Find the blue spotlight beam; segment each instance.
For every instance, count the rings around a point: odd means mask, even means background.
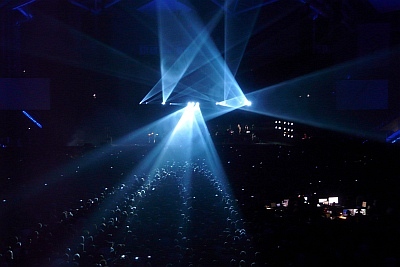
[[[179,81],[188,71],[192,65],[198,66],[199,64],[196,60],[204,45],[210,42],[209,32],[217,23],[219,19],[219,16],[215,16],[206,27],[201,27],[201,26],[197,19],[193,20],[193,15],[189,18],[182,18],[186,21],[181,22],[177,19],[174,14],[160,14],[160,21],[162,21],[160,29],[160,36],[164,36],[160,40],[161,54],[162,58],[161,63],[162,77],[163,75],[162,81],[163,99],[166,101],[176,86]],[[176,38],[177,31],[182,36],[181,41],[183,40],[187,43],[179,44],[187,47],[183,52],[176,55],[169,53],[169,56],[166,51],[170,51],[170,47]],[[192,31],[187,28],[187,24],[192,26],[198,34],[193,36]],[[171,21],[166,15],[175,19]],[[169,24],[171,27],[164,27]],[[175,29],[172,32],[171,29]]]
[[[172,131],[167,135],[165,139],[160,142],[147,156],[138,166],[133,173],[145,173],[158,168],[160,166],[165,162],[169,160],[174,160],[181,159],[178,161],[183,161],[188,160],[186,153],[182,153],[182,143],[188,140],[186,135],[189,131],[184,131],[184,126],[190,121],[190,117],[187,112],[190,112],[190,108],[187,106],[168,116],[169,117],[173,116],[174,120],[168,119],[169,125],[175,125]],[[187,149],[187,143],[183,146]],[[189,150],[184,150],[186,152]]]
[[[225,30],[224,51],[226,64],[228,65],[231,72],[236,75],[238,69],[240,64],[252,32],[255,23],[258,17],[259,10],[260,9],[256,8],[252,11],[247,14],[243,14],[239,19],[235,16],[230,16],[229,13],[225,13]]]
[[[196,119],[200,109],[199,104],[195,102],[189,102],[186,106],[175,113],[176,117],[180,116],[179,120],[170,123],[175,126],[166,138],[161,141],[141,163],[135,171],[137,173],[148,172],[148,170],[155,169],[164,162],[170,160],[182,162],[188,161],[189,162],[193,161],[198,155],[203,155],[207,154],[204,152],[205,146],[204,144],[197,144],[202,140],[201,135],[196,129],[197,125]]]
[[[281,118],[324,129],[327,129],[373,140],[382,141],[385,139],[384,134],[376,129],[378,123],[375,118],[360,115],[361,109],[351,110],[340,110],[337,105],[341,101],[336,94],[336,85],[338,81],[349,79],[349,77],[356,79],[373,76],[375,71],[376,66],[386,64],[387,60],[396,54],[399,55],[399,51],[388,50],[342,64],[288,81],[253,92],[246,95],[251,99],[257,99],[257,101],[250,106],[240,108],[244,110],[268,116]],[[352,95],[351,88],[348,92],[349,97]]]
[[[177,100],[177,102],[183,98],[199,99],[200,100],[203,102],[208,102],[212,101],[209,96],[205,94],[198,91],[196,91],[191,88],[187,88],[187,89],[176,95],[169,98],[170,101]]]
[[[181,55],[177,58],[175,62],[170,64],[170,68],[163,63],[161,67],[162,77],[149,93],[145,96],[141,102],[149,101],[149,99],[160,92],[163,92],[163,101],[169,98],[172,91],[180,91],[176,88],[183,78],[187,77],[193,73],[198,72],[202,69],[208,69],[204,72],[211,73],[202,79],[201,83],[196,79],[198,86],[187,84],[192,87],[197,91],[202,91],[206,94],[213,92],[224,90],[224,94],[222,98],[213,99],[219,101],[237,97],[243,97],[241,90],[234,77],[239,66],[246,45],[259,10],[256,9],[246,15],[247,23],[241,23],[241,31],[235,30],[238,23],[234,17],[226,15],[225,28],[226,34],[224,51],[225,61],[221,56],[218,50],[213,43],[209,35],[216,22],[220,19],[222,12],[217,13],[207,26],[201,27],[200,23],[193,24],[193,21],[199,21],[193,19],[193,12],[190,18],[185,22],[181,22],[174,17],[174,13],[170,12],[169,16],[175,18],[174,24],[177,27],[168,27],[171,28],[177,28],[186,34],[188,40],[193,38],[190,33],[194,30],[198,32],[197,36]],[[161,57],[164,58],[163,51],[169,49],[162,49],[163,45],[170,48],[172,43],[163,38],[160,40],[161,52]],[[189,33],[185,30],[185,26],[189,20],[193,28]],[[164,81],[164,78],[168,79],[174,72],[177,78],[169,82]],[[271,24],[294,11],[290,10],[270,23]],[[161,26],[159,36],[164,36],[166,33]],[[214,89],[208,91],[202,88],[203,86]],[[165,15],[165,10],[158,14],[160,17]],[[197,54],[197,60],[192,56]],[[234,34],[240,31],[240,35]],[[221,88],[217,88],[218,83]],[[210,98],[214,97],[211,94]],[[235,24],[236,26],[230,25]]]
[[[193,133],[193,138],[196,143],[195,149],[192,150],[197,152],[192,155],[195,157],[204,159],[206,164],[210,167],[211,172],[219,182],[220,182],[224,192],[231,194],[232,193],[226,175],[219,157],[205,122],[205,119],[199,106],[195,106],[194,111],[194,121],[192,129]]]
[[[34,123],[37,127],[42,128],[42,125],[33,118],[30,114],[25,111],[22,111],[22,113]]]
[[[162,77],[143,99],[141,103],[149,101],[147,100],[162,91],[163,102],[167,101],[173,92],[180,92],[182,83],[193,89],[193,91],[202,92],[203,96],[209,95],[209,99],[213,102],[235,98],[243,98],[244,95],[234,76],[210,36],[210,33],[220,19],[223,12],[219,11],[207,25],[203,26],[193,13],[188,14],[184,13],[180,17],[176,17],[176,14],[164,9],[158,13],[160,26],[159,30],[160,42],[160,52],[161,56],[160,65]],[[237,35],[230,39],[229,44],[225,44],[225,53],[227,53],[229,48],[235,48],[235,54],[237,55],[237,47],[241,47],[241,55],[243,51],[243,44],[247,43],[249,34],[242,36]],[[176,46],[184,48],[183,52],[176,53]],[[240,61],[235,58],[236,62],[233,67],[235,72]],[[180,38],[181,42],[177,44],[176,39],[177,34]],[[186,26],[190,24],[190,29]]]

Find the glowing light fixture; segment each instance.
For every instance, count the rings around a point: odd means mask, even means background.
[[[244,102],[244,105],[247,106],[251,106],[252,104],[252,102],[246,99]]]
[[[187,105],[187,107],[199,107],[200,103],[199,105],[199,102],[188,102]]]

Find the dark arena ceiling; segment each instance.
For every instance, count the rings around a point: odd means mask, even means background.
[[[232,1],[229,7],[222,6],[225,1],[216,0],[200,1],[189,1],[167,0],[176,12],[194,12],[206,23],[221,9],[238,21],[247,16],[254,16],[255,20],[241,66],[241,73],[256,72],[256,77],[267,82],[273,82],[302,74],[358,56],[361,49],[373,49],[360,46],[357,39],[362,25],[374,23],[391,23],[390,45],[398,44],[399,16],[400,4],[396,1],[358,0],[354,1],[332,0],[278,0]],[[158,45],[156,1],[90,0],[36,0],[24,1],[2,0],[0,4],[0,9],[3,19],[2,24],[13,23],[20,25],[22,45],[21,53],[35,54],[34,49],[49,42],[53,46],[45,48],[56,50],[54,46],[67,46],[71,50],[80,50],[84,53],[89,54],[82,45],[83,41],[74,43],[62,39],[66,29],[78,31],[84,36],[91,38],[140,60],[140,56],[149,61],[144,55],[145,46]],[[210,34],[217,46],[222,46],[224,39],[224,23],[223,19]],[[378,42],[371,35],[368,42]],[[8,39],[12,38],[11,33],[3,33]],[[46,50],[46,54],[52,58],[51,51]],[[64,50],[68,49],[57,47]]]

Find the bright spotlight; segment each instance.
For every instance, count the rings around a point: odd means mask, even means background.
[[[199,107],[200,103],[199,105],[199,102],[196,102],[194,106],[195,107]]]
[[[247,106],[251,106],[252,104],[252,102],[246,99],[244,105]]]
[[[164,101],[160,104],[165,105],[167,103]]]
[[[198,102],[188,102],[187,107],[194,107],[199,105]]]

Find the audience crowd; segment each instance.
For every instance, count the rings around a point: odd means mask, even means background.
[[[9,157],[12,166],[4,166],[1,176],[2,188],[0,247],[0,267],[28,266],[32,267],[91,266],[308,266],[398,266],[400,251],[396,245],[400,236],[398,203],[387,195],[396,195],[395,176],[383,163],[380,152],[365,150],[350,154],[348,146],[343,154],[332,155],[332,151],[311,145],[227,145],[217,147],[227,177],[218,177],[204,158],[185,162],[168,161],[144,173],[134,173],[149,148],[114,148],[111,152],[95,148],[89,151],[60,151],[45,154],[42,150],[34,153],[2,151],[4,157]],[[348,216],[344,219],[326,216],[324,208],[317,206],[315,193],[329,193],[329,189],[322,187],[320,181],[336,192],[342,190],[351,195],[346,202],[357,209],[357,195],[367,195],[367,185],[379,185],[377,181],[368,181],[360,177],[371,173],[388,185],[386,199],[379,192],[386,187],[381,185],[371,191],[367,215]],[[270,202],[279,203],[285,196],[289,199],[287,207],[270,208]],[[356,188],[353,177],[361,178],[363,185]],[[385,163],[391,166],[398,160],[392,160]],[[308,202],[304,201],[304,195],[309,195]],[[374,171],[378,167],[387,168]],[[354,204],[350,201],[354,195]]]

